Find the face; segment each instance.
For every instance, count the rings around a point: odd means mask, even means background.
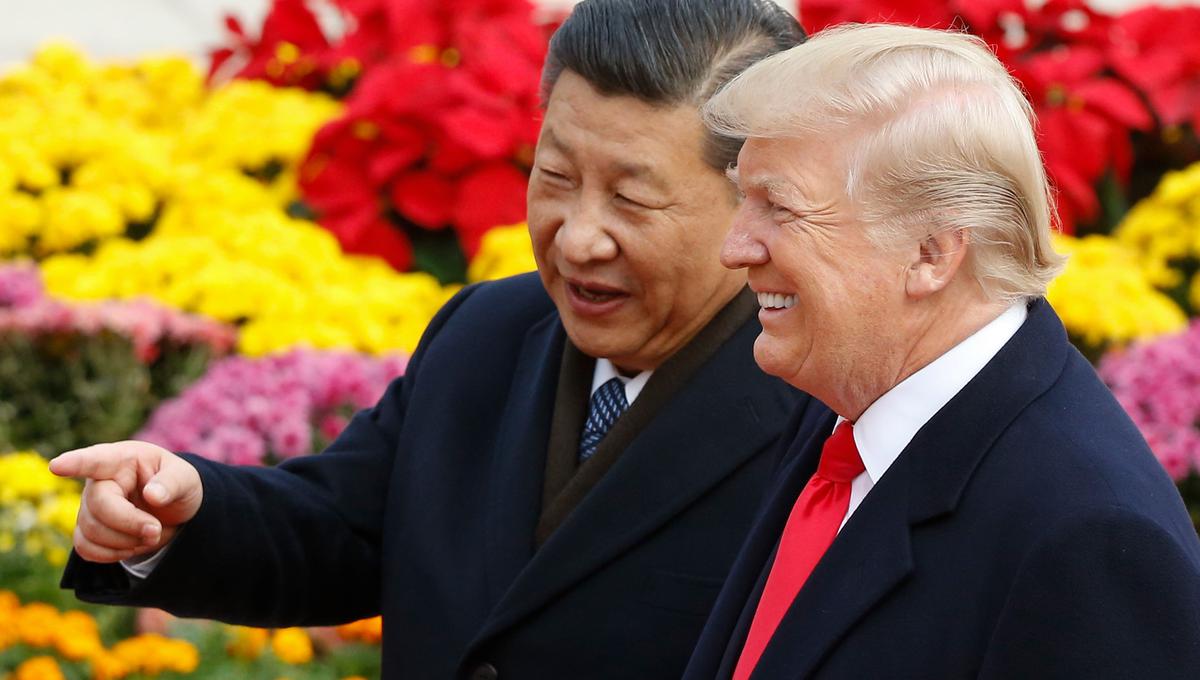
[[[741,150],[737,170],[731,172],[744,198],[722,251],[722,261],[727,267],[747,268],[750,287],[760,296],[762,332],[755,344],[755,358],[763,370],[813,394],[851,420],[889,385],[888,373],[902,362],[895,339],[904,310],[906,262],[902,253],[884,251],[871,243],[845,194],[844,145],[819,140],[749,140]]]
[[[695,106],[655,107],[630,96],[603,96],[578,74],[564,70],[549,98],[528,191],[528,222],[540,275],[573,342],[588,355],[608,358],[623,371],[653,370],[688,342],[745,284],[745,274],[724,269],[718,261],[722,240],[737,207],[736,194],[721,173],[703,162],[704,130]]]

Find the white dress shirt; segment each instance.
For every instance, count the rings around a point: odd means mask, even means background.
[[[883,394],[862,413],[853,429],[855,443],[866,469],[853,480],[848,510],[842,522],[842,527],[921,428],[975,377],[1015,334],[1025,320],[1027,313],[1025,304],[1021,302],[1015,304],[975,333]],[[838,417],[837,424],[845,419]]]
[[[590,394],[594,394],[600,387],[614,377],[619,378],[624,384],[627,404],[631,405],[643,389],[653,372],[654,371],[643,371],[632,377],[622,376],[612,362],[604,358],[597,358]]]
[[[643,371],[632,377],[622,376],[609,359],[599,358],[596,362],[590,394],[594,394],[599,387],[614,377],[619,378],[624,384],[627,402],[630,406],[638,396],[654,371]],[[166,554],[169,544],[154,553],[121,561],[122,565],[126,571],[136,577],[144,579],[150,575]]]

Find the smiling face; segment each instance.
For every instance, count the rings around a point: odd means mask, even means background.
[[[747,268],[751,288],[760,295],[762,331],[754,346],[756,360],[763,370],[809,392],[852,420],[876,397],[892,385],[904,362],[901,339],[907,331],[905,281],[908,264],[902,252],[883,251],[870,242],[844,192],[845,170],[841,145],[822,141],[750,139],[742,149],[735,178],[745,196],[722,251],[722,262],[730,268]]]
[[[653,106],[630,96],[605,96],[572,71],[563,71],[549,98],[528,191],[528,222],[541,280],[556,306],[573,343],[590,356],[610,358],[621,370],[632,371],[654,369],[685,345],[745,284],[744,274],[723,269],[718,259],[723,237],[738,205],[725,177],[703,161],[705,132],[695,106]]]

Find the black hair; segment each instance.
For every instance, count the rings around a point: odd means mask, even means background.
[[[804,42],[806,34],[794,18],[772,0],[586,0],[578,4],[551,39],[541,81],[542,99],[545,103],[564,68],[578,74],[604,95],[630,95],[652,104],[675,105],[693,102],[697,107],[750,65],[768,56]],[[709,133],[704,160],[720,171],[735,161],[743,140]]]

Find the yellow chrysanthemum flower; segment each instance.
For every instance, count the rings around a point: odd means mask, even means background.
[[[1184,284],[1184,275],[1179,266],[1183,262],[1200,260],[1200,162],[1179,171],[1168,172],[1162,179],[1153,194],[1133,207],[1114,231],[1115,238],[1133,249],[1149,281],[1159,288],[1172,289]],[[1193,281],[1190,300],[1194,308],[1200,309],[1200,285]]]
[[[471,282],[491,280],[528,272],[535,271],[537,267],[527,226],[523,224],[494,228],[485,233],[478,252],[470,264],[468,271],[468,277]]]
[[[0,208],[7,208],[6,197],[14,192],[25,197],[15,218],[1,209],[0,255],[19,254],[29,248],[38,256],[67,251],[115,237],[152,221],[157,211],[192,198],[188,189],[200,176],[233,177],[262,189],[258,202],[279,211],[296,196],[295,168],[319,127],[340,113],[341,105],[325,95],[241,80],[207,91],[201,73],[185,59],[176,57],[146,59],[130,65],[89,63],[77,50],[56,43],[40,50],[29,64],[0,75]],[[32,199],[40,211],[30,211],[27,201]],[[235,210],[244,204],[225,204]]]
[[[33,452],[0,455],[0,553],[12,551],[19,546],[28,554],[40,554],[56,567],[64,564],[69,553],[70,539],[80,502],[80,484],[74,480],[59,478],[50,473],[46,459]]]
[[[1112,238],[1092,235],[1080,239],[1056,234],[1054,242],[1055,249],[1070,256],[1064,271],[1050,284],[1047,296],[1069,332],[1083,341],[1087,346],[1097,349],[1181,330],[1186,326],[1187,318],[1183,311],[1168,297],[1154,288],[1144,269],[1139,266],[1136,253]]]

